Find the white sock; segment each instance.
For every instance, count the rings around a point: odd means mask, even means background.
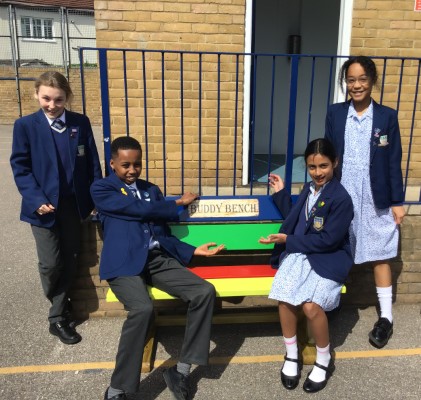
[[[296,335],[290,338],[284,337],[284,341],[286,349],[286,357],[293,359],[298,359],[298,348],[297,339]],[[282,371],[285,375],[290,376],[294,376],[298,375],[298,364],[287,360],[286,359],[283,367]]]
[[[392,286],[388,286],[390,287],[376,287],[377,294],[379,302],[381,315],[382,318],[386,318],[391,322],[393,322],[392,309]]]
[[[329,343],[326,347],[322,348],[321,348],[316,345],[317,354],[316,359],[317,363],[326,367],[328,366],[331,358],[330,349],[330,345]],[[308,378],[314,382],[321,382],[325,380],[326,378],[326,371],[316,366],[314,366]]]

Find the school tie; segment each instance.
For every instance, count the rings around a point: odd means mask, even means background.
[[[151,236],[150,237],[149,248],[150,250],[154,248],[159,248],[160,246],[159,242],[155,239],[154,232],[153,223],[146,223],[146,225],[148,225],[150,232]],[[135,198],[140,200],[140,198],[136,189],[130,186],[128,186],[128,188],[131,192]]]
[[[135,198],[140,199],[139,197],[136,189],[130,186],[128,187],[131,192]]]
[[[51,128],[57,132],[59,133],[63,133],[66,129],[66,125],[65,124],[62,120],[58,119],[55,119],[51,125]]]

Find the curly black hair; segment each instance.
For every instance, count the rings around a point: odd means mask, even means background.
[[[342,85],[346,78],[349,67],[353,64],[356,63],[360,64],[363,68],[366,74],[373,86],[377,83],[378,77],[377,69],[375,64],[373,60],[366,56],[351,56],[342,66],[339,74],[338,81],[339,85]]]
[[[142,149],[140,144],[135,138],[128,136],[122,136],[113,140],[111,144],[111,152],[112,158],[114,158],[118,156],[118,151],[121,150],[138,150],[142,153]]]

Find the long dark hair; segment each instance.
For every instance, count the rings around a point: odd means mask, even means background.
[[[310,155],[315,154],[319,154],[328,158],[334,164],[335,164],[337,157],[335,149],[332,143],[328,139],[322,138],[318,138],[308,143],[304,155],[305,161],[307,164],[307,159]]]

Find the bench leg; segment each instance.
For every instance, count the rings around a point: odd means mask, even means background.
[[[316,349],[314,341],[311,336],[311,333],[308,326],[307,320],[302,310],[300,310],[298,315],[297,332],[297,338],[299,346],[301,350],[304,365],[313,365],[316,359]]]
[[[155,336],[156,334],[156,326],[154,322],[151,326],[144,349],[141,372],[144,373],[148,373],[152,371],[155,356],[156,346]]]

